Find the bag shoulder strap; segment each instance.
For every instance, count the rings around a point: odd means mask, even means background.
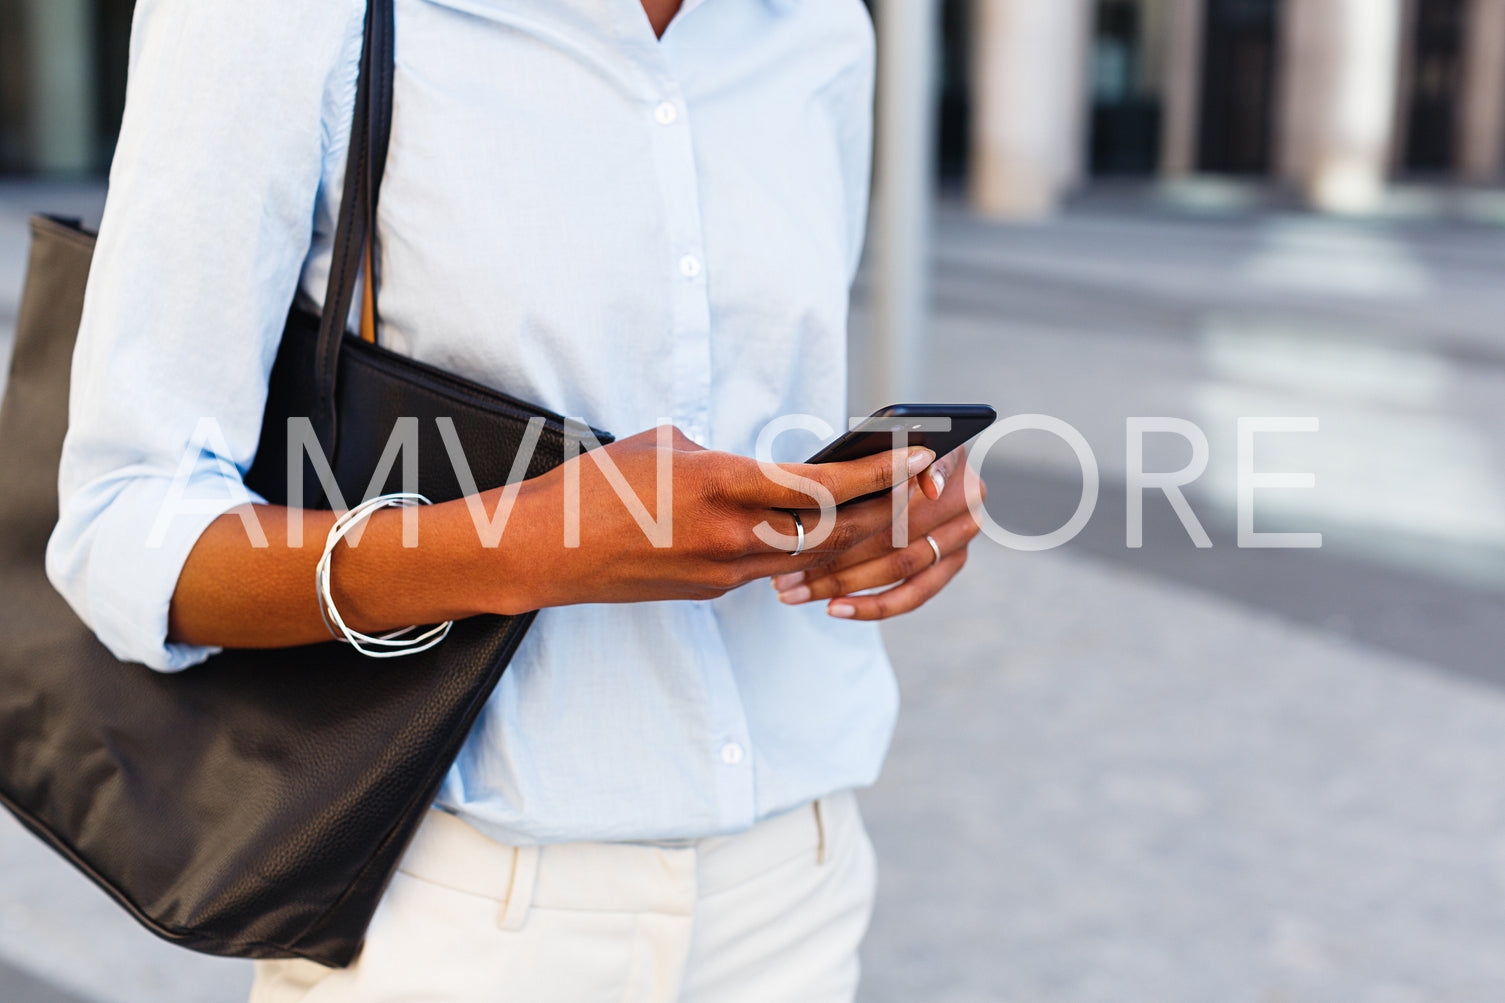
[[[326,456],[333,456],[338,440],[335,399],[338,358],[363,261],[370,260],[366,283],[373,335],[379,318],[375,303],[380,279],[374,266],[379,255],[367,251],[374,245],[377,202],[390,139],[394,69],[394,0],[368,0],[363,43],[343,189],[315,355],[316,415],[310,416]]]

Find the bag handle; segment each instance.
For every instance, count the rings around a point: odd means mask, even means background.
[[[335,399],[338,358],[363,261],[367,264],[364,308],[369,306],[372,339],[379,319],[375,304],[379,280],[375,265],[378,256],[374,251],[378,197],[390,139],[394,66],[393,0],[368,0],[363,43],[343,189],[315,355],[316,414],[310,417],[325,455],[332,460],[338,445]]]

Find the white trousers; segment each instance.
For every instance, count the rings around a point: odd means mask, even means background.
[[[494,842],[454,816],[433,810],[425,821],[375,913],[362,954],[348,969],[330,969],[304,960],[256,962],[251,1003],[791,1003],[851,1003],[858,983],[858,947],[869,923],[875,888],[875,859],[853,795],[847,791],[766,821],[739,835],[698,840],[674,847],[617,843],[578,843],[516,848]]]

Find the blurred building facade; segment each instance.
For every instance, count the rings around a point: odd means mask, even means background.
[[[962,184],[979,211],[1004,218],[1032,218],[1050,213],[1066,194],[1093,178],[1121,176],[1181,178],[1197,174],[1242,176],[1290,186],[1323,210],[1361,211],[1373,206],[1390,179],[1415,176],[1489,185],[1505,180],[1505,0],[911,0],[939,4],[944,18],[939,159],[941,173]],[[132,0],[0,0],[0,172],[92,172],[108,165],[122,108]]]
[[[1027,218],[1050,213],[1064,194],[1090,177],[1134,175],[1174,178],[1203,174],[1262,178],[1291,187],[1322,210],[1360,212],[1374,207],[1389,181],[1407,176],[1485,185],[1505,181],[1505,0],[946,0],[947,63],[943,88],[942,164],[963,179],[977,209],[998,217]]]

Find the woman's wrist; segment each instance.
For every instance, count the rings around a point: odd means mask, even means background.
[[[485,590],[484,556],[463,500],[411,509],[384,509],[371,514],[355,546],[340,544],[334,555],[331,572],[333,597],[348,623],[356,630],[370,633],[417,623],[436,623],[495,611]],[[404,519],[417,519],[416,546],[405,546]]]
[[[520,613],[542,606],[537,568],[548,568],[548,557],[524,546],[536,537],[523,510],[549,508],[520,501],[496,547],[486,547],[464,499],[430,506],[376,511],[332,552],[329,574],[329,596],[350,629],[372,635],[417,624],[431,624],[486,613]],[[253,543],[238,512],[223,514],[204,531],[185,561],[169,609],[168,636],[173,642],[236,648],[266,648],[314,643],[331,638],[315,579],[315,568],[338,513],[259,505],[252,510],[267,542]],[[403,519],[418,519],[418,547],[403,547]],[[486,514],[495,514],[499,491],[481,497]],[[301,521],[301,544],[293,545],[292,520]]]
[[[518,486],[504,525],[500,525],[499,505],[506,504],[503,487],[485,491],[470,499],[460,499],[435,507],[432,534],[437,543],[431,575],[442,576],[453,588],[452,601],[464,610],[462,617],[482,613],[516,615],[538,609],[545,604],[538,570],[545,563],[537,552],[534,513],[540,505],[535,483],[530,481]]]

